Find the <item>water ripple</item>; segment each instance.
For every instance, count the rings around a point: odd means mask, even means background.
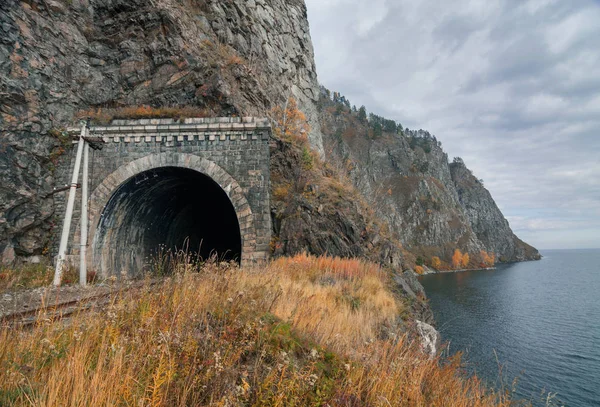
[[[544,389],[553,393],[567,406],[600,406],[600,303],[598,293],[600,289],[600,250],[581,251],[553,251],[542,253],[547,257],[542,261],[500,266],[497,271],[453,273],[425,276],[421,280],[429,296],[442,336],[451,343],[450,351],[465,351],[469,368],[492,384],[499,384],[499,370],[495,354],[502,366],[503,382],[510,383],[514,377],[519,377],[518,396],[530,400],[536,405],[542,405],[540,392]]]

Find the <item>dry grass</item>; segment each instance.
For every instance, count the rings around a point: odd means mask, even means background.
[[[24,264],[16,266],[0,266],[0,293],[7,291],[11,291],[46,286],[50,285],[52,281],[54,273],[54,268],[50,264],[42,262],[38,264]],[[78,281],[78,271],[72,268],[68,268],[64,275],[63,280],[64,284],[70,284]]]
[[[138,119],[167,118],[179,119],[186,118],[206,117],[210,116],[210,112],[206,109],[192,106],[172,107],[166,107],[156,108],[145,105],[139,106],[131,106],[116,108],[98,108],[80,111],[76,113],[76,119],[85,119],[90,118],[95,124],[109,124],[112,120],[119,119],[129,119],[133,120]]]
[[[0,405],[63,406],[195,406],[200,405],[235,406],[508,406],[505,396],[486,392],[478,380],[464,378],[458,358],[447,361],[428,358],[419,347],[400,333],[397,321],[402,305],[389,290],[387,276],[377,266],[360,261],[300,256],[280,259],[262,268],[238,269],[234,267],[206,265],[199,271],[194,265],[178,264],[178,271],[158,288],[146,289],[142,296],[123,293],[105,310],[79,315],[64,323],[45,321],[29,331],[2,329],[0,333]]]

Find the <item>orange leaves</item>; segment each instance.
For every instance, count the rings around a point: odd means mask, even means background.
[[[311,129],[303,112],[299,110],[295,99],[290,97],[284,108],[279,107],[279,106],[272,109],[272,116],[275,122],[275,126],[273,130],[274,134],[278,137],[288,141],[295,142],[301,145],[305,145],[308,140],[308,134]]]
[[[415,268],[415,272],[420,275],[422,275],[424,272],[424,268],[421,266],[417,265]]]
[[[459,249],[455,249],[454,254],[452,258],[452,264],[455,269],[457,269],[462,263],[462,253]]]
[[[482,261],[481,266],[484,267],[493,267],[495,263],[495,256],[492,252],[491,254],[486,252],[486,251],[481,250],[480,254]]]
[[[462,268],[464,269],[470,266],[485,268],[489,267],[493,267],[495,263],[495,255],[482,250],[479,254],[475,254],[472,259],[468,253],[463,253],[458,249],[456,249],[452,258],[452,267],[455,269]],[[432,260],[432,266],[434,261],[435,257]]]
[[[461,263],[462,267],[464,268],[468,267],[470,261],[470,257],[468,253],[465,253],[462,258]]]
[[[432,267],[439,270],[439,269],[441,266],[441,261],[439,257],[435,256],[433,256],[431,261]]]
[[[470,257],[468,253],[463,254],[459,249],[455,249],[454,254],[452,258],[452,264],[455,269],[458,269],[459,267],[466,268],[469,266],[470,261]]]
[[[276,201],[284,202],[285,201],[290,198],[291,190],[291,186],[287,184],[282,184],[275,187],[274,188],[272,194],[272,198]]]

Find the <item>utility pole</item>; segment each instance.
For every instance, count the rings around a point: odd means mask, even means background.
[[[83,123],[78,143],[77,153],[74,166],[72,179],[69,192],[65,217],[61,237],[53,284],[55,286],[60,286],[64,269],[66,258],[66,254],[75,200],[76,191],[84,144],[86,143],[85,138],[88,127],[88,123]]]
[[[84,141],[83,162],[82,187],[81,219],[81,223],[80,227],[81,231],[80,240],[80,286],[86,286],[87,280],[87,271],[86,256],[88,233],[88,184],[89,148],[89,144],[85,139]]]

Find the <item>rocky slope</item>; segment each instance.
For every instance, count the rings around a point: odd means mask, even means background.
[[[465,165],[461,160],[455,160],[449,165],[453,181],[457,191],[460,203],[466,214],[470,225],[477,238],[488,251],[498,254],[500,261],[521,261],[539,258],[539,254],[536,249],[519,239],[511,230],[508,222],[504,217],[494,201],[490,193]]]
[[[348,107],[349,103],[338,95],[332,99],[329,91],[323,88],[319,105],[328,162],[349,173],[353,184],[366,197],[379,218],[384,219],[394,232],[394,237],[426,264],[436,255],[449,265],[455,248],[471,255],[471,267],[477,267],[481,262],[481,251],[492,254],[500,261],[517,261],[539,259],[539,252],[516,237],[489,193],[464,165],[461,160],[449,165],[448,157],[435,137],[424,131],[411,131],[391,125],[394,130],[386,131],[373,123],[384,118],[371,117],[369,121],[359,118],[359,112]]]
[[[368,124],[323,98],[318,85],[304,1],[300,0],[5,0],[0,3],[0,253],[4,262],[47,254],[48,245],[55,235],[53,189],[56,185],[54,167],[69,145],[53,130],[72,123],[76,111],[144,105],[159,107],[196,106],[209,115],[269,115],[274,106],[282,105],[292,95],[310,123],[309,143],[325,164],[300,186],[295,171],[302,165],[304,151],[280,141],[273,142],[273,178],[292,188],[292,199],[273,200],[274,254],[294,253],[304,250],[316,254],[326,253],[344,256],[364,256],[392,266],[411,267],[417,259],[409,251],[427,260],[435,255],[448,259],[455,247],[470,253],[490,250],[506,261],[536,258],[538,252],[516,239],[487,192],[456,166],[451,166],[437,142],[396,132],[374,137]]]

